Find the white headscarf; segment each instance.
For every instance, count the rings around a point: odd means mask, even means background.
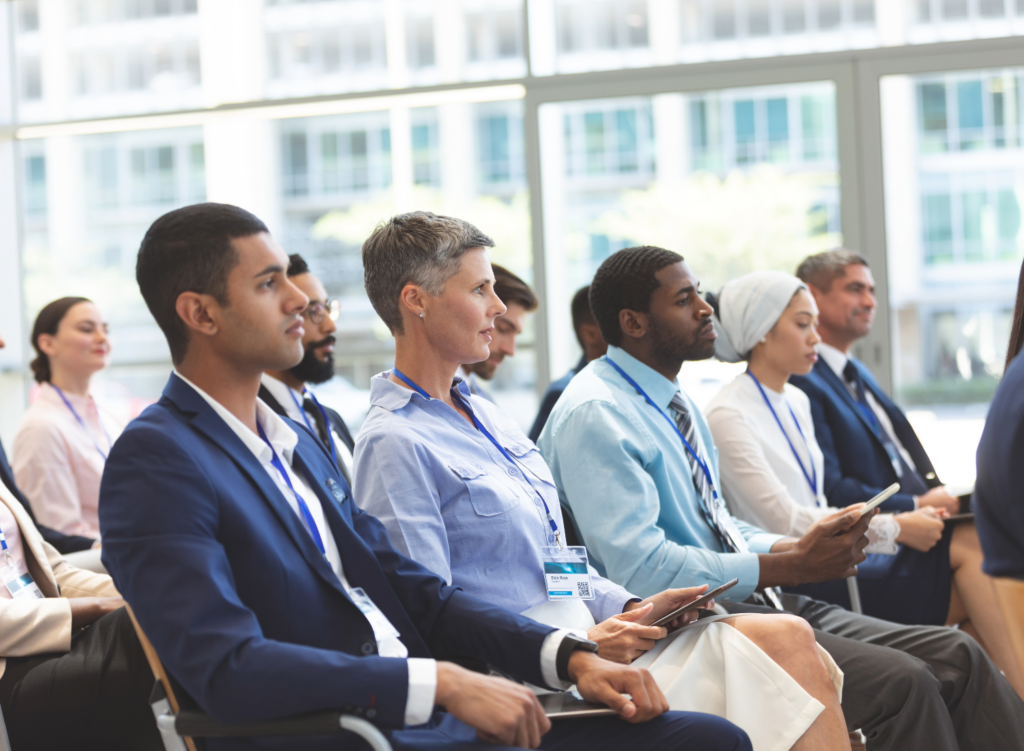
[[[780,271],[757,271],[729,281],[717,295],[718,303],[714,318],[719,334],[715,344],[715,357],[726,362],[737,362],[748,359],[752,349],[773,327],[787,307],[798,290],[808,288],[797,278]]]

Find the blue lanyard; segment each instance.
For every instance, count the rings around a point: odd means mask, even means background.
[[[61,389],[50,382],[50,385],[58,394],[90,440],[105,462],[107,459],[108,454],[104,452],[100,446],[96,441],[92,433],[84,421],[79,415]],[[112,446],[112,442],[102,423],[97,411],[97,418],[101,428],[108,442],[108,451]]]
[[[317,547],[322,554],[326,556],[326,550],[318,529],[308,506],[302,497],[295,489],[292,482],[281,461],[258,421],[257,422],[258,434],[271,450],[272,456],[271,463],[282,476],[297,501],[301,514]]]
[[[518,469],[542,503],[558,549],[562,551],[563,547],[561,542],[559,529],[543,496],[532,483],[526,469],[515,460],[476,417],[474,411],[454,387],[450,393],[454,400],[469,414],[474,425],[495,447],[513,467]],[[392,372],[401,380],[415,391],[429,400],[433,398],[408,377],[399,371],[396,366]]]
[[[749,369],[745,372],[756,384],[765,402],[789,445],[790,449],[813,493],[817,498],[817,477],[812,455],[808,444],[793,410],[787,400],[786,404],[797,430],[806,448],[811,465],[811,475],[806,469],[787,432],[784,428],[778,416],[759,381]]]
[[[13,566],[13,559],[9,551],[8,544],[1,528],[0,530],[0,552],[2,552],[7,566]]]
[[[311,391],[304,389],[303,394],[308,395],[322,415],[326,429],[331,456],[336,465],[338,462],[336,449],[330,422],[324,409]],[[288,392],[292,400],[303,419],[307,427],[314,435],[318,435],[318,432],[310,422],[302,406],[296,398],[292,389],[288,386]]]
[[[606,355],[603,359],[617,371],[647,402],[651,406],[666,420],[682,441],[686,449],[693,457],[701,468],[712,491],[714,500],[719,498],[708,466],[705,460],[701,458],[680,431],[677,424],[663,411],[659,408],[637,382],[633,379],[619,366]]]

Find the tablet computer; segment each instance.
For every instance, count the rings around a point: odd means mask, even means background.
[[[683,614],[699,608],[722,593],[730,589],[738,584],[738,577],[712,590],[710,590],[695,600],[662,617],[650,625],[657,627],[665,626]]]

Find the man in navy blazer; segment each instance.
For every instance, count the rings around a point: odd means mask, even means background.
[[[959,498],[950,495],[937,477],[933,465],[903,411],[883,392],[868,369],[848,353],[854,342],[870,333],[876,306],[873,278],[866,259],[856,253],[840,249],[810,256],[802,262],[796,274],[809,288],[819,308],[818,333],[823,342],[818,346],[819,360],[809,375],[791,377],[790,382],[806,393],[810,400],[816,438],[825,457],[824,491],[830,505],[840,507],[866,501],[896,481],[902,489],[879,507],[885,512],[900,513],[928,505],[955,513],[959,512]]]
[[[591,643],[569,632],[552,629],[469,596],[393,549],[382,524],[353,504],[349,487],[323,445],[306,428],[279,416],[256,399],[262,371],[291,368],[302,357],[302,313],[309,301],[286,277],[288,258],[256,217],[230,205],[202,204],[173,211],[154,222],[140,248],[136,273],[144,299],[168,339],[175,368],[161,399],[128,426],[111,451],[101,486],[100,519],[104,539],[103,560],[170,673],[208,714],[225,723],[263,720],[334,707],[364,717],[389,732],[395,748],[475,748],[487,742],[524,747],[609,749],[635,746],[751,749],[745,733],[717,717],[667,712],[665,700],[647,672],[607,662],[589,650]],[[621,716],[550,724],[533,694],[517,683],[464,670],[443,658],[470,658],[536,685],[565,689],[573,681],[585,697],[613,706]],[[275,747],[292,749],[363,748],[361,740],[349,738],[209,739],[210,750]]]

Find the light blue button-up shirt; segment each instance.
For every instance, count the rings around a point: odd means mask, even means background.
[[[482,433],[441,400],[428,398],[389,380],[389,371],[371,379],[371,409],[359,432],[354,451],[354,498],[361,507],[382,521],[397,549],[469,593],[517,613],[547,601],[541,548],[554,544],[544,505],[545,501],[558,526],[564,545],[565,533],[554,479],[540,454],[515,421],[486,399],[471,395],[465,381],[456,377],[457,387],[481,423],[516,461],[514,467]],[[594,600],[584,601],[597,623],[620,612],[633,595],[593,572]],[[533,485],[522,475],[525,468]]]
[[[570,383],[556,405],[537,443],[555,478],[561,500],[571,508],[594,565],[608,578],[645,597],[668,588],[709,584],[711,589],[736,577],[740,582],[723,599],[744,600],[755,590],[759,576],[758,553],[766,553],[780,538],[736,519],[736,523],[750,550],[749,554],[726,553],[706,519],[679,433],[610,365],[601,358],[588,364]],[[673,417],[669,404],[681,387],[613,345],[607,355],[636,381],[666,415]],[[684,393],[715,486],[721,492],[717,451],[705,419]]]

